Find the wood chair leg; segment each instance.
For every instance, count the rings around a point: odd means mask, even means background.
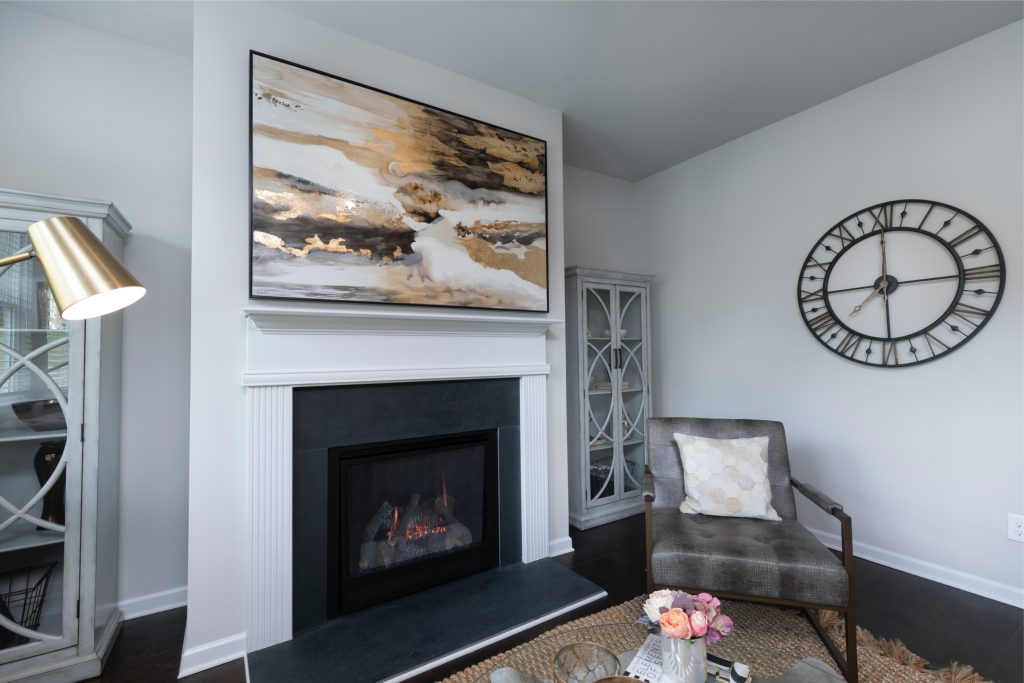
[[[857,683],[858,679],[857,638],[857,631],[855,609],[853,605],[850,605],[844,616],[846,635],[846,657],[847,669],[845,673],[848,683]]]
[[[836,644],[826,632],[819,620],[815,611],[804,607],[803,612],[839,668],[841,673],[849,683],[858,683],[858,671],[855,609],[850,609],[844,613],[844,619],[846,635],[846,656],[841,652]]]
[[[647,590],[648,595],[654,591],[652,560],[653,550],[653,520],[652,505],[650,501],[645,501],[645,514],[646,556]]]

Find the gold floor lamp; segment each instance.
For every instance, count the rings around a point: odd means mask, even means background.
[[[80,219],[68,216],[56,216],[34,223],[27,228],[32,250],[20,252],[0,259],[0,268],[38,257],[45,278],[63,318],[67,320],[81,320],[98,317],[125,308],[143,297],[147,291]]]

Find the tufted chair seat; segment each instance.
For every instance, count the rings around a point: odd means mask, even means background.
[[[851,519],[836,502],[814,488],[791,478],[784,427],[780,422],[752,420],[723,420],[692,418],[652,418],[648,420],[649,466],[643,485],[646,518],[648,589],[671,588],[710,592],[719,596],[802,608],[849,682],[857,680],[856,640]],[[782,521],[686,514],[677,509],[684,497],[684,476],[680,455],[672,435],[677,432],[697,436],[722,439],[767,436],[768,481],[772,492],[772,504]],[[841,522],[843,557],[842,562],[797,520],[794,490]],[[846,616],[846,656],[825,633],[817,619],[815,608],[835,609]]]
[[[714,586],[717,591],[755,597],[786,599],[813,604],[846,607],[848,593],[847,574],[841,562],[804,527],[794,520],[770,521],[683,514],[674,509],[659,508],[653,511],[656,534],[651,562],[654,584],[671,586]]]

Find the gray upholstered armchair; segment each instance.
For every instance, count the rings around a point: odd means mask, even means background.
[[[848,681],[857,681],[857,669],[851,520],[841,506],[817,490],[791,478],[784,427],[781,423],[770,421],[681,418],[653,418],[648,420],[650,465],[643,486],[646,516],[648,591],[666,587],[713,592],[716,596],[802,608]],[[730,438],[768,436],[768,473],[772,494],[772,505],[783,521],[682,514],[678,508],[684,496],[682,462],[673,436],[675,432],[713,438]],[[843,553],[842,563],[796,520],[794,488],[841,522]],[[835,610],[845,614],[847,654],[846,658],[821,627],[815,612],[816,608]]]

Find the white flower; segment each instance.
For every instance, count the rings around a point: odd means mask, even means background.
[[[660,621],[660,608],[670,609],[677,592],[666,589],[662,589],[651,594],[644,604],[643,609],[648,618],[656,624]]]

